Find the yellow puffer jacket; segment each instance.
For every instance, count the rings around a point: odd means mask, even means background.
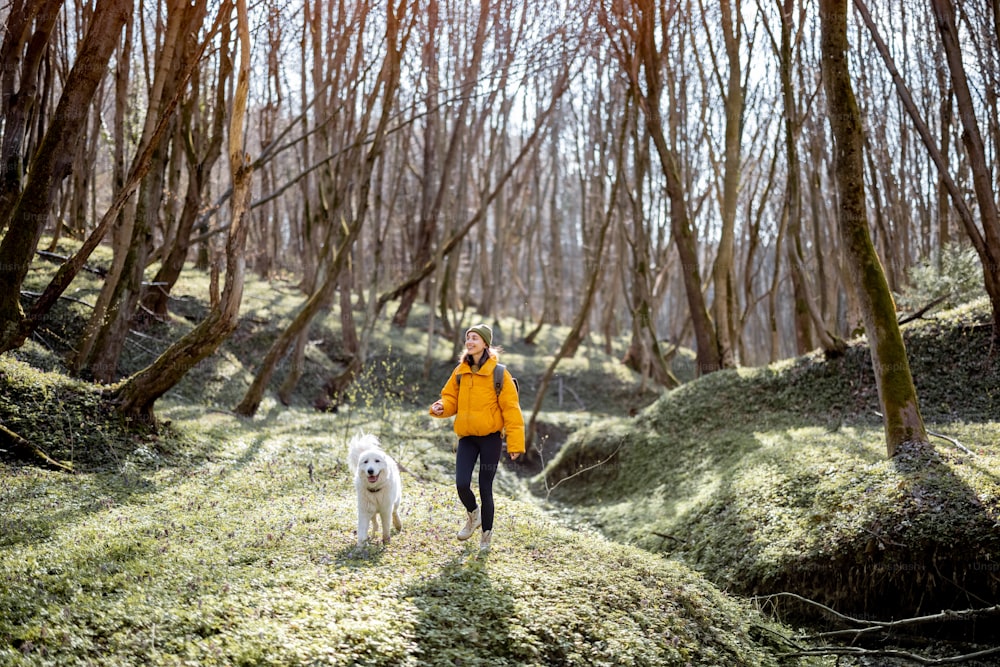
[[[455,415],[454,430],[459,437],[472,435],[482,436],[505,430],[508,453],[521,453],[525,452],[524,439],[524,423],[516,388],[508,370],[504,369],[502,389],[498,397],[494,385],[494,370],[498,362],[492,355],[476,372],[463,360],[455,369],[441,392],[441,401],[444,408],[442,414],[436,415],[429,411],[432,416],[446,418]],[[460,384],[457,379],[459,375],[463,376]]]

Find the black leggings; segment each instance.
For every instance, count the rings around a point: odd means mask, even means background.
[[[481,511],[482,529],[487,531],[492,529],[494,516],[493,481],[498,468],[502,449],[502,441],[500,432],[484,436],[465,436],[459,440],[456,456],[456,485],[459,497],[466,510],[470,512],[475,511],[477,505],[475,496],[471,488],[472,473],[478,457],[479,461],[479,488],[482,507]]]

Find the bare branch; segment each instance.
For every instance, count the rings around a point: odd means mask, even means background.
[[[787,658],[825,655],[874,657],[903,659],[922,665],[945,665],[958,664],[1000,654],[1000,647],[993,647],[980,651],[939,658],[931,658],[905,651],[893,649],[868,649],[857,646],[842,646],[828,645],[808,647],[802,645],[817,641],[842,638],[854,641],[861,637],[890,632],[904,628],[932,623],[967,621],[1000,615],[1000,604],[990,607],[955,611],[949,610],[917,617],[885,621],[856,618],[839,612],[826,605],[791,592],[781,592],[773,594],[751,598],[755,602],[771,603],[774,599],[789,598],[820,610],[838,620],[856,627],[791,638],[779,634],[771,630],[767,631],[796,650],[782,655]]]
[[[561,479],[555,484],[550,487],[548,484],[547,475],[544,479],[546,487],[546,498],[547,500],[554,489],[564,482],[591,470],[595,469],[605,464],[617,455],[624,445],[624,438],[615,450],[607,457],[599,462],[581,469]]]
[[[14,448],[41,460],[48,466],[54,469],[72,473],[75,472],[72,466],[55,460],[40,448],[10,429],[0,423],[0,438],[7,440]]]

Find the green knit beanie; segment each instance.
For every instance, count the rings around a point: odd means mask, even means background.
[[[492,341],[492,328],[484,323],[481,323],[469,328],[466,332],[466,336],[470,332],[476,332],[483,340],[487,348],[491,347]]]

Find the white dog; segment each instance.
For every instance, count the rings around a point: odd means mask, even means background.
[[[357,494],[357,542],[359,547],[366,544],[370,527],[377,533],[381,518],[382,538],[384,545],[390,542],[390,517],[394,528],[401,530],[401,522],[398,514],[402,498],[402,485],[398,467],[395,461],[381,449],[379,441],[373,434],[359,433],[350,440],[348,447],[348,466],[353,477]]]

